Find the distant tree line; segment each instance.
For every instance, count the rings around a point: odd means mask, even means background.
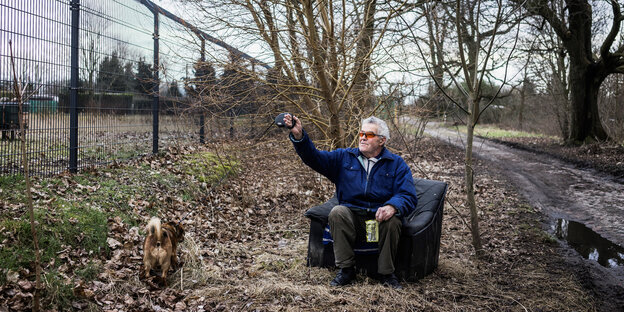
[[[155,83],[154,78],[153,68],[151,64],[147,63],[142,56],[136,64],[136,72],[134,69],[134,63],[130,61],[126,61],[120,57],[118,51],[113,51],[110,56],[105,56],[99,65],[97,72],[97,77],[95,81],[94,89],[98,92],[110,92],[114,93],[133,92],[145,94],[151,94]],[[90,88],[85,80],[81,80],[82,88]]]
[[[265,82],[269,74],[256,73],[250,64],[235,54],[230,54],[228,62],[223,65],[219,76],[213,62],[198,60],[193,64],[193,77],[189,77],[184,80],[184,88],[189,105],[194,109],[213,115],[232,117],[247,114],[256,114],[263,107],[277,103],[275,92]]]
[[[221,65],[218,72],[215,65],[211,62],[198,60],[193,63],[193,70],[190,77],[183,77],[179,80],[161,82],[160,95],[161,108],[171,112],[174,107],[178,110],[193,110],[213,114],[221,114],[232,117],[244,114],[257,113],[260,105],[264,105],[265,101],[259,99],[270,93],[268,87],[263,85],[248,64],[241,58],[231,53],[228,62]],[[125,107],[145,110],[151,107],[151,98],[156,82],[154,76],[153,65],[147,62],[143,56],[136,62],[124,59],[119,51],[114,51],[109,55],[105,56],[94,71],[95,79],[79,79],[80,91],[79,101],[82,107],[103,108],[117,110],[121,110]],[[62,107],[68,106],[68,92],[61,92]]]

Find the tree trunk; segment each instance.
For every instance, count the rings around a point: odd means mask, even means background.
[[[589,87],[589,95],[590,121],[590,133],[593,138],[604,141],[609,139],[609,136],[605,130],[602,124],[600,119],[600,115],[598,105],[598,100],[600,88],[603,82],[607,75],[596,74],[594,80],[590,82]]]
[[[518,114],[518,122],[519,130],[523,132],[523,118],[524,118],[523,114],[526,102],[526,86],[527,82],[526,73],[526,69],[525,71],[525,78],[523,82],[523,85],[520,91],[520,102]]]
[[[13,83],[14,91],[18,101],[18,112],[20,133],[19,133],[22,162],[24,176],[26,187],[26,201],[29,213],[31,233],[33,241],[33,250],[35,254],[35,286],[33,300],[32,311],[36,312],[40,311],[40,299],[42,291],[45,290],[41,282],[41,256],[34,212],[34,207],[32,198],[32,186],[29,169],[29,154],[26,153],[26,139],[23,89],[19,83],[16,73],[12,44],[9,39],[10,59],[13,76]]]
[[[593,47],[592,35],[593,17],[592,6],[588,0],[566,0],[564,9],[555,12],[549,4],[555,3],[548,1],[532,0],[528,1],[514,0],[512,1],[521,4],[532,14],[544,17],[562,41],[566,51],[569,55],[570,66],[569,70],[570,110],[570,135],[566,138],[569,143],[596,139],[601,140],[609,139],[601,124],[597,104],[597,96],[600,84],[608,74],[616,72],[618,61],[620,57],[619,53],[609,53],[610,46],[607,41],[602,42],[607,50],[603,51],[598,55]],[[606,36],[606,40],[618,32],[622,16],[614,16],[612,21],[617,31]],[[619,14],[619,2],[612,2],[615,14]],[[608,62],[604,58],[612,57],[617,60]]]
[[[342,129],[339,115],[336,113],[331,113],[330,118],[330,133],[331,145],[332,149],[335,148],[342,148],[346,146]]]
[[[448,109],[445,102],[443,95],[437,92],[444,84],[444,75],[443,58],[441,54],[444,49],[444,45],[447,35],[447,29],[444,21],[440,17],[444,12],[442,8],[435,6],[426,20],[429,33],[429,46],[431,58],[431,68],[432,80],[429,85],[428,92],[431,100],[436,106],[436,114],[441,115],[446,115]]]
[[[598,93],[601,82],[605,79],[600,77],[597,68],[599,64],[588,64],[583,60],[574,59],[570,57],[570,99],[571,103],[570,116],[570,133],[569,142],[584,142],[587,140],[606,140],[608,137],[601,124],[598,110]]]
[[[557,116],[562,137],[567,140],[570,136],[570,129],[569,122],[570,118],[569,109],[570,105],[569,96],[569,88],[565,60],[565,53],[560,52],[557,57],[556,67],[553,67],[553,72],[556,73],[556,85],[559,91],[556,95],[560,95],[555,98],[559,105],[555,104],[555,111]]]
[[[569,23],[569,35],[563,40],[570,57],[570,67],[569,71],[571,108],[570,113],[570,136],[568,142],[583,142],[588,139],[596,139],[603,140],[608,138],[600,122],[597,106],[597,92],[602,81],[600,76],[604,74],[604,60],[595,61],[592,49],[592,6],[585,0],[568,1]]]
[[[465,185],[467,196],[467,202],[470,212],[471,230],[473,246],[478,256],[483,252],[479,231],[479,220],[477,212],[474,190],[474,173],[472,149],[473,148],[474,128],[477,124],[474,120],[478,114],[476,113],[474,109],[479,109],[477,103],[474,103],[479,99],[470,99],[471,113],[469,116],[469,121],[467,124],[467,140],[465,154]]]
[[[355,104],[361,111],[367,111],[367,108],[371,108],[372,104],[370,101],[371,90],[369,90],[368,85],[371,65],[370,52],[372,46],[374,31],[374,17],[376,10],[376,0],[368,0],[364,9],[363,24],[359,39],[357,43],[356,54],[354,66],[354,71],[356,72],[353,85],[353,95]]]
[[[339,113],[339,105],[336,101],[333,94],[335,90],[331,88],[331,84],[325,68],[326,62],[315,24],[314,1],[310,0],[302,1],[304,14],[307,24],[305,25],[309,42],[309,46],[312,56],[312,67],[317,75],[316,79],[320,90],[320,94],[326,103],[330,115],[329,126],[329,139],[331,140],[332,148],[346,146],[344,138],[342,134],[342,130]]]

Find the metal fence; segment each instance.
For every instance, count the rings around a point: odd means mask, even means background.
[[[0,143],[0,175],[23,173],[17,117],[17,96],[13,91],[15,70],[22,88],[27,120],[26,143],[31,175],[49,175],[68,170],[72,171],[113,161],[156,152],[164,146],[185,141],[201,141],[205,133],[203,116],[188,107],[181,98],[184,91],[183,80],[189,76],[189,69],[195,61],[205,59],[206,49],[219,49],[211,54],[236,54],[268,68],[268,66],[203,32],[176,16],[147,0],[19,0],[0,0],[0,98],[2,139]],[[15,67],[11,65],[11,51],[14,56]]]

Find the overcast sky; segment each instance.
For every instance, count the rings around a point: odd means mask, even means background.
[[[2,80],[10,80],[9,51],[8,41],[12,41],[19,75],[28,81],[47,83],[69,80],[70,66],[71,12],[68,0],[46,0],[30,1],[0,0],[0,66]],[[81,0],[80,23],[80,79],[85,79],[89,71],[94,71],[105,57],[116,50],[125,61],[137,62],[141,57],[150,65],[153,61],[153,33],[154,29],[153,14],[138,0]],[[160,61],[164,69],[160,75],[161,80],[168,82],[181,79],[192,74],[192,63],[199,58],[200,41],[187,29],[161,15],[160,20]],[[385,74],[390,81],[427,82],[427,72],[415,70],[411,68],[424,68],[421,57],[414,43],[407,41],[388,49],[383,41],[373,56],[380,62],[376,68],[377,74]],[[235,36],[229,36],[221,30],[201,29],[207,33],[264,62],[271,64],[273,58],[270,49],[255,43],[243,42]],[[202,28],[201,17],[192,15],[195,11],[179,1],[167,0],[154,0],[155,4]],[[228,52],[214,44],[207,43],[206,59],[226,60]],[[397,58],[402,64],[396,63]]]
[[[23,80],[38,83],[53,83],[69,79],[71,47],[71,12],[68,0],[50,0],[28,1],[0,0],[0,61],[1,79],[7,81],[12,80],[10,61],[9,41],[11,42],[18,74]],[[81,0],[80,23],[80,45],[79,62],[81,70],[81,78],[115,50],[126,61],[136,62],[143,57],[150,65],[153,61],[153,35],[154,27],[153,14],[137,0],[132,1],[122,0]],[[170,81],[174,79],[179,80],[192,70],[192,63],[199,58],[200,41],[182,26],[161,15],[160,20],[159,38],[160,60],[164,68],[161,79]],[[177,2],[156,0],[156,4],[183,18],[190,18],[184,15],[185,9]],[[227,52],[223,49],[207,43],[208,57],[227,57]]]

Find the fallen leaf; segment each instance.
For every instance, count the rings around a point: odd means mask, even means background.
[[[6,277],[7,281],[13,283],[17,283],[17,282],[19,278],[19,273],[11,270],[8,270]]]
[[[112,249],[116,249],[118,247],[123,245],[120,242],[113,238],[109,237],[108,239],[107,237],[107,242],[108,246]]]

